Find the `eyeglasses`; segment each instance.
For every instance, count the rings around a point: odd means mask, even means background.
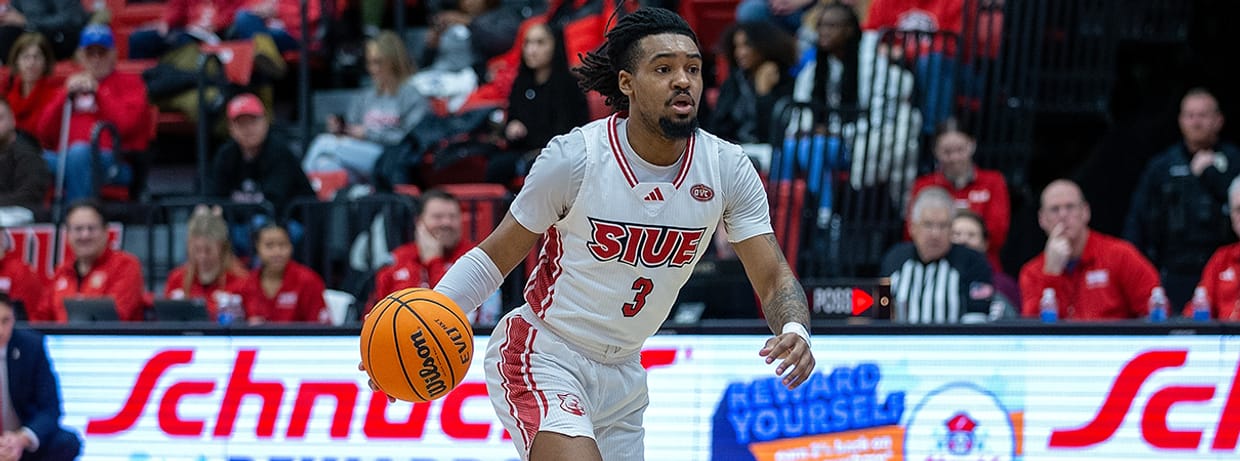
[[[77,226],[71,226],[66,229],[71,234],[93,234],[102,231],[103,227],[99,225],[81,225]]]
[[[1073,213],[1083,208],[1083,204],[1079,202],[1069,203],[1047,207],[1043,207],[1042,212],[1053,215],[1057,215],[1063,212]]]

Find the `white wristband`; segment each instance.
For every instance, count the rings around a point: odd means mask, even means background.
[[[809,333],[805,326],[803,324],[796,322],[789,322],[783,325],[781,334],[794,333],[801,337],[805,340],[807,346],[812,346]]]

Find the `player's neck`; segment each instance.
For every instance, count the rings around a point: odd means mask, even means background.
[[[631,117],[627,125],[626,136],[629,144],[637,155],[647,162],[657,166],[669,166],[674,164],[679,160],[687,145],[687,139],[683,138],[675,139],[666,137],[656,128],[652,130],[642,125]]]

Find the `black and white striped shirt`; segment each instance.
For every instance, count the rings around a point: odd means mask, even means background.
[[[970,316],[969,320],[985,321],[994,291],[990,266],[984,256],[975,251],[959,245],[953,245],[946,255],[940,259],[928,262],[921,261],[912,242],[903,242],[889,250],[881,267],[881,274],[890,278],[892,295],[894,302],[893,319],[904,323],[925,324],[960,323],[965,314],[977,312],[981,316]]]

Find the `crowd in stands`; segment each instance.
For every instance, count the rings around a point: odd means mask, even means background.
[[[298,200],[341,200],[371,192],[415,191],[419,207],[412,239],[390,250],[365,291],[355,292],[359,315],[381,297],[400,288],[433,286],[451,264],[476,243],[462,228],[474,220],[444,183],[488,181],[515,192],[542,147],[553,138],[602,115],[597,95],[582,94],[571,67],[602,38],[608,17],[625,2],[550,0],[534,15],[493,0],[432,3],[421,20],[425,27],[404,36],[382,28],[381,1],[336,2],[360,10],[365,75],[344,106],[319,108],[322,131],[291,140],[276,113],[272,84],[288,77],[284,54],[305,44],[296,0],[167,0],[157,22],[117,33],[104,14],[89,15],[78,1],[11,1],[0,12],[0,225],[25,224],[54,203],[70,203],[59,216],[69,250],[50,278],[30,270],[7,238],[0,266],[0,285],[30,321],[66,322],[66,298],[108,297],[121,321],[151,320],[154,299],[200,299],[212,321],[332,323],[324,292],[337,284],[293,257],[303,234],[322,230],[287,211]],[[807,232],[823,232],[841,208],[842,190],[876,190],[905,227],[869,276],[890,277],[898,320],[913,323],[981,322],[1040,315],[1052,298],[1057,318],[1075,320],[1133,319],[1148,316],[1150,293],[1164,289],[1175,312],[1203,292],[1213,318],[1240,319],[1236,234],[1240,233],[1240,149],[1218,138],[1224,118],[1215,97],[1202,88],[1186,94],[1179,112],[1183,140],[1150,162],[1141,179],[1122,238],[1090,230],[1090,206],[1074,181],[1057,180],[1040,192],[1037,225],[1049,236],[1044,250],[1014,274],[1005,273],[998,258],[1013,224],[1006,171],[983,169],[973,159],[979,148],[969,128],[956,121],[971,92],[962,59],[996,59],[993,31],[965,30],[966,19],[1003,2],[952,0],[745,0],[737,2],[736,19],[719,37],[700,37],[706,53],[718,53],[717,85],[708,89],[699,114],[703,128],[747,148],[768,181],[793,181],[828,171],[829,182],[811,181],[805,204],[820,210]],[[134,160],[153,143],[155,117],[188,87],[167,84],[184,60],[228,43],[240,44],[247,75],[227,75],[233,86],[218,96],[221,133],[218,143],[197,196],[205,201],[270,207],[270,214],[228,220],[218,208],[200,207],[186,221],[183,262],[165,276],[163,293],[147,293],[142,263],[110,239],[100,201],[104,188],[137,183]],[[778,175],[760,157],[780,154],[791,134],[822,139]],[[313,0],[307,18],[316,24],[328,18]],[[117,66],[136,59],[151,59],[146,68]],[[494,321],[499,312],[483,309],[476,321]],[[908,31],[915,40],[892,38]],[[788,107],[805,112],[792,119]]]

